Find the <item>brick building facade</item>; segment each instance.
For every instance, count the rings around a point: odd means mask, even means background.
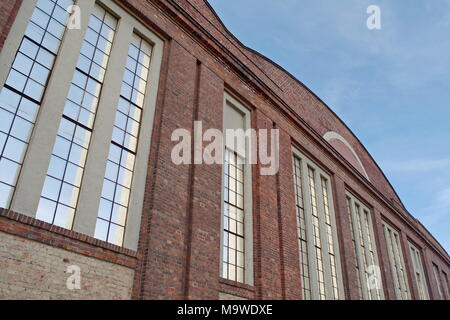
[[[0,299],[42,298],[49,299],[285,299],[321,298],[352,299],[449,299],[450,258],[448,254],[426,229],[408,212],[384,175],[365,148],[342,121],[313,93],[286,71],[260,54],[242,45],[223,25],[205,0],[95,0],[77,1],[81,8],[81,29],[66,29],[57,38],[52,25],[58,22],[57,11],[72,4],[73,0],[7,0],[0,3],[0,61],[1,111],[15,121],[23,119],[19,102],[14,113],[5,92],[38,106],[24,149],[23,159],[14,161],[7,151],[11,139],[16,139],[13,121],[5,135],[0,161],[9,161],[19,168],[13,181],[3,182],[3,207],[0,211]],[[175,165],[171,159],[174,130],[182,128],[194,133],[194,121],[202,121],[203,129],[224,129],[224,108],[229,104],[246,108],[250,127],[256,129],[280,129],[280,169],[276,175],[260,175],[261,164],[252,165],[245,173],[250,174],[249,190],[244,191],[246,221],[241,280],[238,271],[240,262],[224,258],[223,165]],[[137,54],[138,68],[146,65],[144,41],[153,49],[141,108],[139,141],[134,149],[127,145],[121,149],[133,154],[134,171],[122,163],[132,177],[123,224],[112,218],[102,218],[101,208],[107,200],[103,178],[111,159],[111,148],[122,147],[114,140],[116,101],[125,101],[126,69],[135,49],[142,50]],[[66,179],[62,177],[55,212],[48,221],[42,202],[51,200],[45,193],[53,160],[57,158],[55,142],[66,133],[59,126],[63,121],[89,132],[85,163],[78,168],[83,182],[76,189],[76,201],[63,212],[72,212],[71,218],[57,224]],[[67,113],[66,101],[78,79],[74,75],[81,75],[97,85],[98,119],[87,124]],[[22,53],[36,65],[41,65],[38,54],[34,61],[23,48],[25,41],[53,57],[39,97],[27,86],[35,80],[32,69],[26,75],[17,57]],[[78,265],[81,271],[81,290],[67,290],[67,266]],[[93,55],[90,70],[83,71],[79,58],[88,45],[104,56],[99,60]],[[380,266],[379,286],[375,289],[369,287],[371,265]],[[104,68],[103,77],[92,73],[93,61]],[[43,18],[48,20],[38,31],[30,31],[29,20],[39,26]],[[100,48],[100,40],[110,41],[109,50]],[[317,197],[311,204],[301,202],[306,196]],[[96,43],[91,42],[88,33],[97,31]],[[108,226],[104,236],[99,227],[103,222]],[[23,88],[16,87],[21,78],[26,79]],[[111,205],[122,205],[119,200],[111,199]],[[131,107],[140,103],[131,96]],[[65,172],[72,162],[68,157]],[[320,180],[323,188],[314,187]],[[324,241],[313,240],[315,234]],[[306,227],[301,226],[303,213]],[[304,168],[313,176],[304,175]],[[308,230],[303,238],[302,229]]]

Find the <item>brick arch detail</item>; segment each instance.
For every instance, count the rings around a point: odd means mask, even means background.
[[[370,179],[366,171],[362,162],[356,152],[347,140],[339,134],[333,131],[329,131],[324,135],[324,139],[328,142],[348,161],[362,174],[370,181]]]

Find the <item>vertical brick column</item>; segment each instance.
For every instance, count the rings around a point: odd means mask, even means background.
[[[335,196],[335,210],[338,238],[340,239],[339,244],[340,256],[346,299],[355,300],[361,299],[357,285],[358,281],[357,279],[355,262],[356,260],[352,239],[351,220],[348,211],[348,206],[346,194],[346,188],[344,182],[339,176],[335,175],[333,180],[335,184],[333,188]]]
[[[171,158],[172,147],[177,143],[171,141],[172,132],[179,127],[191,131],[193,125],[196,94],[197,60],[174,40],[167,46],[169,51],[166,84],[163,94],[163,100],[160,122],[157,126],[159,130],[155,136],[153,148],[157,148],[155,163],[148,169],[148,179],[141,231],[141,240],[139,250],[141,257],[135,284],[134,298],[151,299],[184,299],[184,280],[186,265],[187,239],[187,219],[190,206],[189,191],[191,182],[190,175],[191,165],[175,165]]]
[[[22,0],[10,0],[6,1],[0,1],[0,50],[2,49],[5,41],[9,33],[22,3]]]
[[[280,129],[280,147],[279,151],[280,163],[280,167],[277,179],[279,225],[280,251],[282,267],[283,293],[283,298],[289,300],[297,300],[301,299],[301,286],[303,285],[301,281],[297,224],[293,171],[291,141],[290,136]]]
[[[256,170],[255,175],[253,179],[256,183],[253,194],[256,204],[254,211],[255,222],[254,227],[256,237],[255,250],[256,255],[255,264],[255,282],[258,294],[257,298],[262,299],[282,299],[281,276],[280,245],[277,199],[278,195],[277,188],[277,175],[265,176],[260,175],[260,164],[258,160],[258,165],[255,166]],[[255,123],[254,127],[258,129],[272,129],[273,125],[271,120],[258,110],[255,110]]]
[[[221,219],[222,168],[220,164],[209,165],[204,163],[193,167],[193,173],[191,197],[190,238],[188,259],[186,298],[191,299],[219,299],[218,287],[220,251]],[[223,124],[223,111],[224,85],[222,80],[205,66],[199,65],[197,120],[202,122],[203,134],[208,128],[222,130]],[[205,141],[204,147],[210,143]]]

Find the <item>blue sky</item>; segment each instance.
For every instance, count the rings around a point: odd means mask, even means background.
[[[265,55],[289,71],[320,97],[340,116],[359,138],[383,170],[410,212],[423,223],[450,253],[450,12],[450,0],[251,0],[240,1],[220,0],[209,0],[227,27],[241,42]],[[368,6],[375,4],[381,8],[382,30],[369,30],[366,25]]]

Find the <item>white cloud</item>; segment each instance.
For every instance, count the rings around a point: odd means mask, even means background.
[[[448,252],[450,249],[450,238],[448,232],[450,229],[450,187],[447,187],[438,192],[434,198],[433,198],[430,206],[423,209],[416,213],[421,213],[418,218],[441,244]]]
[[[450,158],[448,159],[413,159],[404,161],[392,162],[385,162],[381,165],[385,171],[393,173],[422,173],[430,171],[441,170],[445,169],[450,168]]]
[[[442,190],[438,195],[437,199],[437,203],[441,206],[445,208],[450,209],[450,186],[449,188]]]

